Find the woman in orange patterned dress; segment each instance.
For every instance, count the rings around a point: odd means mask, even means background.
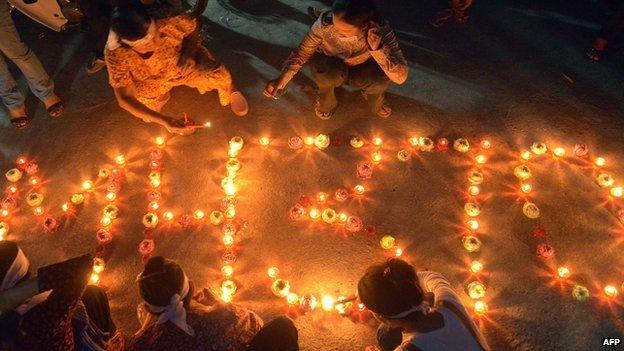
[[[202,46],[197,19],[187,14],[153,21],[142,4],[137,1],[131,1],[116,6],[113,10],[111,18],[111,29],[105,51],[105,59],[109,74],[109,81],[114,90],[119,105],[133,115],[146,121],[161,124],[171,132],[182,134],[190,134],[199,126],[160,113],[161,109],[168,100],[170,91],[173,87],[183,85],[195,88],[202,94],[216,89],[222,106],[231,105],[232,111],[239,116],[245,115],[249,109],[244,97],[233,85],[230,73],[224,65],[216,62],[210,52]]]

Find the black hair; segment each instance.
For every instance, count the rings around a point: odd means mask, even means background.
[[[184,272],[179,264],[172,260],[160,256],[156,256],[150,258],[146,263],[143,271],[138,279],[140,294],[144,301],[152,305],[159,306],[166,306],[170,304],[171,297],[175,294],[179,294],[182,290],[185,277]],[[187,298],[192,295],[192,291],[189,291]]]
[[[371,21],[378,23],[381,21],[379,12],[373,0],[334,0],[332,8],[332,12],[335,14],[340,14],[345,22],[361,28]]]
[[[391,316],[399,314],[421,304],[423,300],[423,291],[418,282],[415,269],[408,263],[400,259],[392,258],[382,264],[374,265],[368,268],[358,284],[358,295],[360,300],[369,310],[382,316]]]
[[[121,1],[120,3],[113,7],[111,14],[111,28],[120,38],[133,41],[143,38],[147,35],[150,24],[152,20],[147,11],[144,5],[137,0],[129,0],[127,1]]]

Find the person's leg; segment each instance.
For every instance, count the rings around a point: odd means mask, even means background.
[[[14,111],[23,110],[25,109],[25,104],[24,106],[25,99],[24,95],[20,92],[16,83],[9,71],[5,61],[0,53],[0,98],[4,104],[10,112]]]
[[[382,117],[388,117],[392,111],[385,103],[385,92],[390,84],[390,80],[376,62],[372,58],[364,63],[350,68],[349,73],[348,84],[362,90],[362,92],[370,107],[372,112]]]
[[[78,0],[78,4],[85,16],[84,20],[88,28],[87,37],[93,55],[88,64],[86,69],[88,73],[94,73],[105,67],[103,52],[108,37],[110,17],[112,8],[109,0]]]
[[[30,88],[35,95],[49,107],[49,102],[51,106],[53,100],[58,99],[54,92],[54,85],[52,80],[45,71],[41,63],[35,55],[21,40],[12,20],[7,2],[0,0],[0,39],[0,50],[19,67],[27,80]]]
[[[377,338],[378,344],[382,351],[394,351],[402,342],[402,334],[401,330],[397,329],[393,329],[389,328],[386,324],[380,324],[377,331]]]
[[[251,341],[247,351],[295,351],[299,350],[298,341],[298,332],[296,327],[291,319],[284,316],[276,318],[270,322],[266,324],[262,328]]]
[[[338,104],[335,94],[335,89],[345,83],[349,73],[348,67],[339,59],[334,57],[330,57],[320,54],[316,54],[310,61],[311,73],[318,87],[318,95],[315,108],[317,115],[322,118],[329,118]]]

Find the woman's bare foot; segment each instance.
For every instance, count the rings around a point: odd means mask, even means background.
[[[240,117],[244,116],[248,113],[249,109],[248,103],[246,99],[243,94],[239,91],[233,91],[230,95],[230,107],[233,113]]]

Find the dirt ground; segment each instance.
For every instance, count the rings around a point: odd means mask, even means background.
[[[214,93],[201,96],[189,89],[177,88],[164,112],[211,122],[213,127],[189,137],[169,137],[164,174],[165,207],[179,213],[218,207],[228,139],[239,134],[247,140],[241,156],[239,215],[248,225],[237,244],[236,278],[240,288],[235,301],[250,307],[267,319],[287,311],[286,303],[271,294],[265,268],[275,264],[298,293],[345,295],[353,293],[364,268],[387,257],[377,242],[381,234],[393,233],[405,249],[404,257],[418,267],[443,272],[466,300],[467,262],[476,257],[485,262],[488,314],[481,324],[493,350],[601,350],[603,338],[623,338],[622,295],[608,303],[601,293],[603,285],[624,283],[624,228],[612,214],[619,201],[605,204],[606,192],[595,185],[593,170],[571,156],[574,143],[587,143],[593,155],[607,158],[607,171],[621,181],[624,128],[622,52],[615,47],[600,63],[589,62],[583,55],[603,19],[597,3],[580,1],[510,1],[476,0],[468,25],[452,24],[434,30],[426,22],[444,3],[432,1],[384,1],[383,11],[396,31],[410,65],[410,79],[402,86],[392,86],[388,98],[395,112],[388,121],[371,116],[357,91],[339,91],[340,107],[331,121],[320,121],[313,114],[314,85],[305,71],[279,101],[262,98],[261,90],[267,80],[276,76],[282,61],[304,35],[311,21],[305,12],[306,6],[327,6],[321,2],[288,0],[275,1],[214,0],[209,3],[205,33],[210,47],[231,70],[239,88],[250,98],[251,114],[243,119],[220,107]],[[139,327],[133,312],[139,298],[134,280],[142,265],[137,247],[142,238],[141,218],[145,211],[150,139],[165,132],[159,127],[142,123],[117,107],[104,71],[91,76],[83,72],[88,53],[84,34],[74,30],[56,34],[16,14],[19,30],[56,79],[58,92],[68,103],[67,113],[60,121],[47,118],[41,106],[31,99],[29,105],[36,117],[28,130],[15,132],[6,118],[0,118],[0,169],[9,169],[17,156],[25,154],[38,161],[45,184],[46,205],[55,209],[88,178],[122,152],[128,159],[128,180],[123,189],[116,239],[109,249],[110,259],[100,283],[108,289],[115,321],[129,335]],[[369,190],[362,201],[350,200],[333,206],[362,217],[366,225],[376,225],[377,234],[344,234],[325,225],[290,221],[287,211],[301,196],[356,185],[355,166],[370,150],[355,150],[345,145],[349,135],[383,137],[384,160],[365,184]],[[483,214],[479,217],[483,247],[479,256],[469,256],[460,244],[466,176],[473,161],[457,152],[421,154],[402,164],[394,156],[412,135],[463,137],[476,141],[485,136],[494,143],[484,169]],[[34,216],[24,209],[11,220],[12,234],[36,266],[81,254],[95,247],[94,235],[105,200],[99,190],[68,229],[46,236]],[[217,288],[220,275],[219,232],[206,224],[186,231],[176,226],[156,231],[156,253],[178,260],[196,284]],[[374,342],[374,323],[355,323],[338,315],[317,311],[296,318],[303,350],[360,350]],[[535,176],[533,198],[543,214],[538,221],[523,217],[513,172],[519,151],[537,140],[566,147],[568,157],[558,161],[546,156],[529,163]],[[287,146],[288,137],[327,133],[344,141],[323,151],[292,151]],[[589,286],[592,295],[587,302],[576,302],[571,295],[571,282]],[[556,283],[552,272],[557,265],[567,265],[574,272],[568,283]],[[554,259],[545,260],[535,255],[537,243],[549,242],[556,250]],[[274,141],[266,151],[255,142],[260,135],[269,135]],[[530,233],[539,223],[548,231],[546,238],[536,239]]]

